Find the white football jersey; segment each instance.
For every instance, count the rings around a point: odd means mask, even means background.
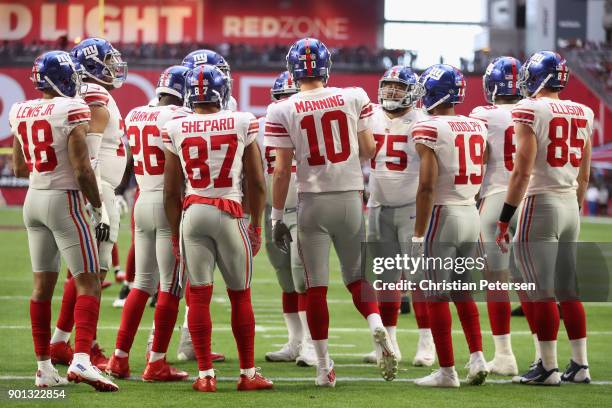
[[[33,189],[72,190],[79,190],[69,158],[68,151],[68,137],[75,127],[89,121],[91,117],[90,109],[82,100],[77,98],[56,97],[51,99],[36,99],[14,104],[9,113],[9,121],[13,135],[17,138],[21,146],[24,157],[30,171],[29,187]]]
[[[258,119],[259,127],[257,138],[257,142],[261,152],[264,169],[264,174],[266,181],[266,201],[267,205],[272,206],[272,184],[274,169],[274,165],[276,158],[275,147],[268,146],[264,146],[264,142],[265,116]],[[296,164],[294,159],[292,163],[292,176],[290,180],[289,188],[285,205],[286,208],[297,208],[297,193]]]
[[[493,194],[507,191],[509,180],[513,167],[516,148],[516,139],[514,135],[514,124],[512,118],[512,109],[516,106],[513,104],[503,104],[499,105],[487,105],[474,108],[469,117],[480,120],[486,124],[488,133],[487,137],[488,153],[484,176],[481,187],[480,194],[481,199]]]
[[[105,106],[109,113],[109,121],[102,137],[99,153],[99,162],[101,178],[115,188],[119,185],[123,177],[127,162],[125,147],[122,141],[124,133],[124,122],[119,110],[113,98],[106,88],[98,84],[89,82],[86,93],[82,96],[86,103],[91,106]]]
[[[253,114],[244,112],[232,112],[227,109],[213,114],[199,114],[193,113],[185,117],[167,122],[162,131],[162,137],[165,147],[171,152],[179,156],[184,176],[187,182],[185,196],[194,195],[207,198],[223,198],[235,201],[240,204],[242,200],[242,175],[243,167],[242,158],[245,147],[255,141],[258,131],[258,122]]]
[[[418,122],[427,118],[427,114],[419,109],[412,109],[402,116],[391,119],[385,112],[380,105],[375,105],[372,120],[372,130],[376,144],[376,155],[371,161],[369,183],[370,197],[367,207],[388,206],[402,206],[415,201],[419,174],[419,159],[410,135],[411,128]]]
[[[227,104],[227,110],[234,111],[238,111],[238,105],[237,101],[231,94]]]
[[[532,174],[527,191],[527,196],[547,192],[556,192],[563,193],[576,190],[578,185],[576,180],[583,155],[583,149],[592,132],[594,115],[592,110],[585,105],[568,100],[562,100],[547,98],[528,98],[519,102],[512,111],[513,122],[529,125],[533,130],[537,141],[537,152]]]
[[[294,148],[297,167],[297,192],[311,192],[315,193],[340,191],[363,190],[364,187],[359,155],[358,132],[371,128],[372,105],[365,91],[360,88],[343,88],[327,87],[306,91],[302,91],[268,107],[264,142],[264,146]]]
[[[161,130],[167,121],[187,116],[190,112],[185,108],[171,105],[169,106],[143,106],[135,108],[126,115],[125,125],[130,147],[134,162],[134,172],[140,191],[162,191],[164,184],[164,170],[165,158],[161,134]]]
[[[438,175],[435,190],[434,205],[475,205],[475,196],[479,191],[483,177],[483,160],[487,137],[487,129],[483,122],[463,116],[433,116],[428,120],[417,123],[412,130],[412,136],[415,143],[419,143],[429,147],[434,151],[438,164]]]

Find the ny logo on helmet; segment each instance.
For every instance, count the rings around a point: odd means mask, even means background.
[[[57,60],[59,61],[60,65],[67,65],[71,66],[72,65],[72,61],[71,57],[67,54],[61,54],[57,56]]]
[[[206,64],[207,62],[207,54],[203,53],[199,54],[196,54],[193,56],[194,60],[194,65]]]
[[[428,72],[427,78],[430,78],[435,80],[439,80],[445,72],[445,71],[437,67],[433,67],[429,73]]]
[[[84,48],[83,47],[83,52],[86,58],[92,58],[97,56],[97,48],[95,45],[91,45]]]

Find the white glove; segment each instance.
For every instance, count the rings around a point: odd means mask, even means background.
[[[123,196],[124,195],[119,195],[119,194],[115,196],[115,206],[121,215],[125,214],[129,211],[129,207],[127,202]]]
[[[89,202],[86,207],[91,217],[91,221],[95,228],[96,238],[97,240],[102,242],[110,240],[110,223],[108,214],[105,207],[104,203],[98,208],[93,207]]]
[[[419,258],[424,256],[424,237],[415,237],[413,236],[411,240],[411,257],[414,258]]]

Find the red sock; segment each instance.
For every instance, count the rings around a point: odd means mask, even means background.
[[[185,289],[185,303],[188,308],[190,305],[190,296],[191,292],[190,289],[190,285],[189,281],[187,281]]]
[[[478,351],[482,351],[482,339],[478,309],[476,303],[471,299],[464,299],[455,302],[454,301],[468,345],[470,353],[473,353]]]
[[[454,360],[452,339],[451,326],[452,324],[449,303],[445,301],[434,301],[430,302],[427,302],[428,311],[433,339],[435,345],[440,367],[450,367],[454,366]]]
[[[390,291],[384,291],[378,292],[379,298],[378,306],[380,313],[381,319],[385,327],[392,327],[397,326],[397,322],[400,308],[401,304],[401,292],[394,290],[393,291],[389,290]]]
[[[159,291],[154,317],[155,327],[152,351],[160,353],[166,353],[176,322],[178,314],[179,302],[179,298],[167,292]]]
[[[488,315],[492,333],[494,335],[505,335],[510,333],[510,329],[511,307],[509,299],[508,291],[502,290],[487,290],[487,305]]]
[[[148,293],[134,287],[129,293],[122,312],[120,327],[117,334],[116,344],[115,348],[128,353],[130,351],[149,297]]]
[[[372,287],[367,281],[360,279],[347,285],[347,289],[351,292],[354,305],[364,318],[366,318],[371,314],[375,313],[379,314],[380,313],[378,305],[376,293]]]
[[[118,247],[117,243],[114,243],[111,254],[112,254],[112,266],[116,266],[120,265]]]
[[[329,317],[329,313],[326,299],[327,289],[326,285],[317,287],[308,288],[306,293],[307,299],[307,305],[306,312],[307,320],[312,339],[315,340],[323,340],[328,339]]]
[[[240,291],[227,290],[232,307],[231,314],[231,321],[232,329],[237,346],[239,357],[240,368],[245,369],[254,367],[254,351],[255,321],[251,301],[250,287]]]
[[[95,336],[99,313],[100,304],[98,298],[90,295],[79,295],[76,299],[74,310],[75,332],[75,340],[74,353],[84,353],[89,354],[91,349],[93,340]]]
[[[535,325],[533,313],[533,306],[534,304],[529,298],[526,291],[520,290],[516,292],[520,301],[521,307],[523,311],[530,328],[531,333],[533,334],[537,333],[537,329]]]
[[[298,304],[298,293],[296,292],[286,293],[288,292],[282,292],[282,303],[283,313],[297,313],[299,309]]]
[[[564,301],[560,302],[563,315],[563,320],[568,336],[569,340],[574,340],[584,338],[586,337],[586,315],[582,303],[577,300],[573,301]]]
[[[57,328],[65,332],[72,332],[74,324],[74,310],[76,299],[76,290],[74,278],[68,278],[64,284],[64,289],[61,306],[56,325]]]
[[[212,324],[210,314],[210,305],[213,289],[211,284],[206,286],[197,286],[189,288],[191,302],[188,313],[188,325],[198,363],[198,368],[201,372],[212,368],[211,349],[211,342]]]
[[[427,303],[425,300],[425,297],[423,293],[419,288],[412,293],[412,304],[415,316],[416,323],[419,329],[426,329],[430,328],[429,316],[428,312]]]
[[[533,313],[534,323],[537,329],[538,339],[540,341],[552,341],[557,339],[560,320],[559,311],[555,301],[542,301],[533,303]]]
[[[307,298],[306,293],[298,293],[298,312],[305,312],[307,307]]]
[[[126,280],[129,284],[130,283],[134,282],[135,276],[135,248],[134,241],[133,238],[129,249],[127,258],[126,263]]]
[[[30,315],[33,341],[35,354],[38,356],[50,356],[50,349],[51,331],[50,327],[51,323],[51,301],[40,301],[30,300]]]

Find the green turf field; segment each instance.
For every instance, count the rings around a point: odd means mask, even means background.
[[[239,393],[235,391],[235,381],[238,373],[237,356],[229,322],[229,302],[219,275],[213,305],[213,350],[226,353],[229,361],[215,365],[220,381],[217,394],[197,393],[191,390],[191,381],[182,383],[146,384],[136,379],[118,382],[121,391],[113,394],[101,394],[84,385],[66,387],[66,403],[74,407],[161,407],[228,406],[313,406],[324,407],[347,406],[356,407],[397,406],[514,407],[531,406],[612,406],[612,304],[588,304],[589,356],[594,385],[564,385],[559,388],[528,387],[509,384],[507,378],[491,376],[487,385],[477,387],[463,386],[456,390],[422,389],[412,384],[411,380],[429,373],[430,368],[414,368],[410,366],[417,337],[416,326],[413,315],[400,316],[398,335],[404,359],[401,363],[398,378],[392,383],[383,382],[374,366],[363,365],[360,356],[372,349],[366,324],[354,308],[348,293],[341,283],[337,260],[332,260],[332,280],[329,292],[330,328],[330,353],[335,361],[338,380],[336,389],[316,389],[314,385],[315,368],[302,368],[286,363],[266,363],[263,357],[265,352],[277,347],[284,342],[286,333],[281,313],[280,292],[274,274],[263,251],[256,257],[252,290],[257,326],[256,349],[256,365],[262,367],[262,373],[275,381],[275,390],[266,392]],[[36,368],[29,325],[28,302],[31,285],[31,276],[26,234],[22,227],[20,209],[2,209],[0,216],[0,406],[43,406],[54,402],[8,401],[8,389],[27,389],[33,387],[33,376]],[[108,353],[112,352],[121,311],[112,308],[111,304],[119,289],[117,284],[104,292],[100,316],[98,340]],[[532,340],[524,318],[512,318],[513,347],[521,369],[526,368],[533,358]],[[131,355],[132,376],[139,376],[144,368],[144,348],[154,309],[147,309]],[[611,225],[584,221],[581,240],[593,241],[612,240]],[[468,353],[457,318],[454,320],[456,366],[461,377],[465,378]],[[485,356],[492,358],[493,346],[484,305],[480,305]],[[125,258],[129,241],[129,221],[125,219],[120,236],[120,257]],[[569,361],[569,349],[562,327],[559,345],[559,364],[563,366]],[[197,374],[196,362],[174,364],[193,375]],[[60,304],[62,285],[59,283],[53,305],[56,314]],[[174,362],[178,337],[176,334],[169,351],[169,361]]]

